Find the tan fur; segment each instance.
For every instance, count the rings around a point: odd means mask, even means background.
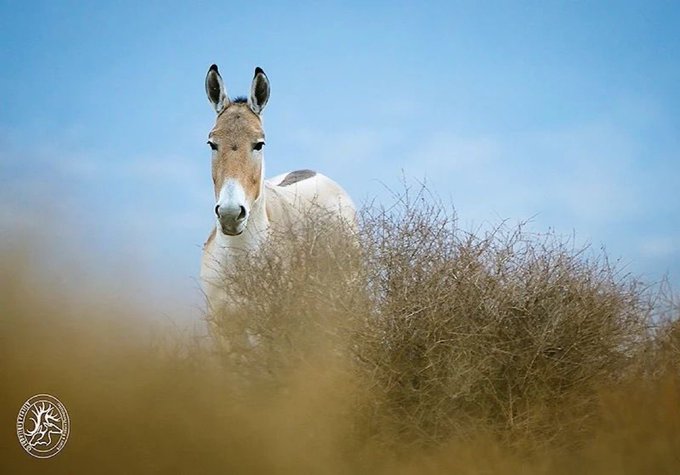
[[[230,178],[237,179],[243,188],[249,201],[253,201],[258,198],[262,176],[261,163],[251,157],[253,145],[265,138],[261,120],[250,108],[247,104],[239,103],[231,103],[217,117],[215,126],[209,135],[209,140],[217,144],[218,148],[212,167],[212,173],[216,199],[225,181]]]

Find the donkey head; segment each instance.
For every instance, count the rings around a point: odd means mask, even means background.
[[[226,235],[233,236],[241,234],[246,228],[251,211],[258,203],[263,193],[264,165],[263,161],[264,133],[261,114],[269,98],[270,88],[268,78],[260,67],[256,68],[249,97],[230,100],[216,65],[212,65],[207,74],[205,82],[206,93],[217,114],[215,124],[208,137],[208,144],[212,150],[212,173],[216,202],[214,210],[217,220],[218,228]]]

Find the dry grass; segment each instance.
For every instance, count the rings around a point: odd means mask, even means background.
[[[0,394],[0,462],[7,473],[71,473],[83,471],[145,473],[675,473],[680,470],[680,387],[678,309],[670,298],[661,303],[655,290],[617,272],[603,256],[550,235],[533,235],[505,226],[475,236],[458,228],[452,214],[425,194],[405,195],[389,210],[373,207],[364,210],[358,235],[351,235],[331,223],[317,222],[278,236],[262,256],[252,256],[225,272],[225,283],[241,300],[240,310],[212,315],[229,347],[218,349],[202,338],[142,324],[140,309],[110,305],[111,295],[72,295],[45,286],[51,275],[38,279],[22,254],[5,256],[0,273],[0,372],[3,382]],[[73,431],[64,451],[51,460],[36,460],[24,453],[12,432],[17,411],[26,398],[42,391],[58,396],[70,411]]]

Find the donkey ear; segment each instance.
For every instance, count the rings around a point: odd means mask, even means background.
[[[267,103],[270,95],[270,85],[267,76],[261,68],[256,67],[254,76],[251,87],[251,92],[248,101],[249,107],[259,116]]]
[[[209,100],[218,114],[228,105],[229,101],[228,97],[226,93],[222,79],[218,71],[217,65],[213,64],[209,69],[205,81],[205,89]]]

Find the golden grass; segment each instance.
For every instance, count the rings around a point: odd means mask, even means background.
[[[25,253],[5,254],[0,274],[0,375],[0,463],[5,473],[475,473],[680,473],[680,335],[674,303],[662,306],[655,292],[630,277],[618,275],[603,256],[577,249],[553,236],[540,236],[502,227],[478,237],[462,231],[443,207],[423,195],[404,195],[393,209],[365,209],[358,237],[319,222],[274,239],[278,244],[225,272],[225,284],[243,300],[239,311],[211,315],[230,344],[228,350],[213,346],[208,339],[147,323],[143,309],[111,304],[111,294],[80,295],[47,285],[57,274],[36,278]],[[13,431],[18,410],[26,398],[43,391],[58,396],[70,412],[73,431],[64,450],[51,460],[34,460],[21,449]]]

